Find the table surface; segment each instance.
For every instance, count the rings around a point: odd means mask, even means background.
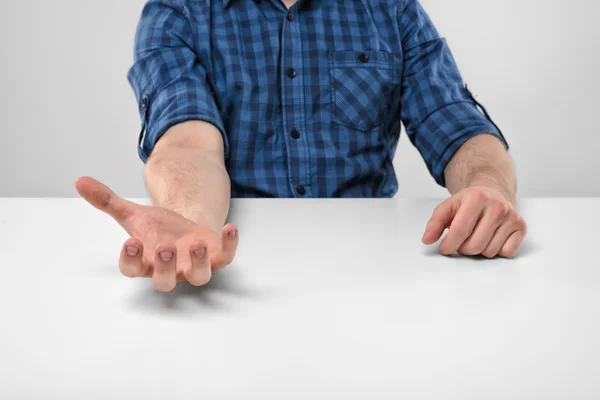
[[[243,398],[280,399],[342,398],[347,399],[599,399],[600,393],[600,264],[598,260],[600,199],[554,198],[520,200],[520,209],[530,229],[518,257],[511,259],[438,255],[436,246],[425,246],[419,241],[432,211],[440,199],[395,199],[233,200],[230,219],[240,227],[240,244],[234,264],[217,273],[206,287],[197,288],[181,283],[171,294],[157,293],[148,279],[129,279],[119,275],[118,252],[127,235],[115,222],[79,199],[0,199],[0,320],[0,399],[50,398],[237,399]]]

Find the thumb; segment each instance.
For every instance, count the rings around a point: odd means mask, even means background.
[[[430,219],[427,224],[425,232],[422,238],[422,242],[425,244],[433,244],[440,238],[446,228],[450,226],[454,217],[455,204],[456,198],[453,196],[436,207]]]
[[[96,208],[106,213],[115,219],[117,222],[122,223],[130,214],[133,208],[134,204],[118,196],[102,183],[90,177],[80,177],[75,184],[77,192],[89,203]]]

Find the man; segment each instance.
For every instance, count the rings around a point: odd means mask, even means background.
[[[179,280],[202,286],[209,281],[212,272],[232,262],[238,243],[237,226],[225,223],[231,197],[391,197],[399,190],[392,164],[402,124],[436,182],[453,195],[435,209],[422,238],[424,244],[434,244],[448,227],[449,231],[439,247],[439,253],[513,257],[526,234],[526,224],[516,211],[516,181],[505,138],[464,84],[445,40],[441,38],[418,0],[202,0],[151,0],[145,5],[136,35],[134,64],[127,75],[138,99],[142,124],[138,152],[145,164],[145,181],[153,206],[140,206],[120,198],[99,182],[83,176],[76,184],[78,192],[90,203],[115,218],[130,234],[121,251],[120,269],[128,277],[150,276],[157,291],[171,291]]]

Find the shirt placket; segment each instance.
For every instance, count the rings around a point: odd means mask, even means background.
[[[310,185],[309,166],[309,154],[307,146],[304,89],[307,78],[303,67],[302,52],[302,42],[299,16],[296,11],[297,7],[295,6],[288,10],[284,20],[281,41],[281,60],[280,70],[282,75],[280,80],[281,84],[282,116],[283,129],[288,157],[289,184],[294,197],[310,197],[313,193]]]

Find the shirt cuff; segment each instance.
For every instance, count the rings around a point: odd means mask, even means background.
[[[446,187],[444,171],[448,163],[461,146],[472,137],[486,133],[496,136],[504,145],[508,151],[509,146],[501,131],[491,119],[483,107],[473,99],[473,102],[463,101],[451,104],[433,113],[426,119],[418,130],[417,144],[423,154],[427,148],[431,149],[428,154],[423,155],[430,173],[439,186]],[[476,107],[480,106],[483,113]]]
[[[229,157],[229,143],[220,114],[212,98],[210,98],[205,86],[198,87],[194,82],[187,81],[174,84],[163,89],[152,99],[142,94],[141,103],[142,130],[138,144],[138,153],[143,162],[146,163],[157,142],[168,129],[177,124],[192,120],[201,120],[212,124],[219,130],[223,138],[225,159]]]

